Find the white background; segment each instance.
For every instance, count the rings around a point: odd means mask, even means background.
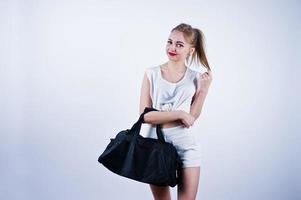
[[[88,200],[153,199],[148,185],[121,177],[109,171],[97,162],[98,156],[103,152],[111,137],[115,136],[120,130],[128,128],[138,119],[140,89],[145,68],[166,62],[165,46],[170,30],[181,22],[188,23],[204,32],[207,55],[213,74],[213,80],[200,117],[193,126],[201,144],[202,154],[202,168],[197,199],[216,200],[301,200],[300,187],[300,83],[300,37],[301,5],[300,1],[164,1],[141,1],[43,0],[12,1],[0,1],[0,183],[0,199],[57,200]],[[175,200],[176,188],[172,188],[172,195]]]

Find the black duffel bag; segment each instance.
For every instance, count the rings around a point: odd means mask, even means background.
[[[156,124],[156,131],[158,139],[145,137],[139,135],[142,123],[145,123],[144,118],[144,114],[151,111],[158,111],[157,109],[149,107],[145,107],[144,111],[140,116],[137,122],[129,129],[120,131],[115,137],[110,139],[111,140],[102,154],[98,157],[98,162],[103,164],[109,170],[117,174],[137,181],[151,184],[159,186],[168,186],[175,187],[179,182],[181,168],[183,164],[179,156],[175,147],[171,143],[165,142],[160,124]]]

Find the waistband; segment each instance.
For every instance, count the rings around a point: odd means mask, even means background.
[[[186,132],[191,130],[191,126],[190,128],[188,128],[182,125],[179,125],[177,126],[165,128],[160,127],[162,128],[160,129],[164,132],[162,133],[170,133],[176,131],[181,131]],[[154,132],[156,131],[156,127],[154,126],[150,126],[150,130]]]
[[[182,128],[184,129],[185,127],[181,125],[179,125],[177,126],[165,128],[160,128],[163,130],[170,130]]]

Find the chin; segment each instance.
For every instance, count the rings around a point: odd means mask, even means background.
[[[175,61],[176,62],[180,60],[177,58],[169,57],[168,55],[168,59],[171,61]]]
[[[168,59],[171,60],[176,61],[178,59],[174,57],[173,57],[168,54],[167,55]]]
[[[172,58],[168,57],[169,60],[172,61],[177,61],[177,59]]]

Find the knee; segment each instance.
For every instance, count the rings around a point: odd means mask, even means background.
[[[186,195],[182,195],[178,197],[178,200],[195,200],[196,199],[195,195],[185,194]]]
[[[153,194],[154,200],[171,200],[171,196],[168,194]]]
[[[169,197],[154,197],[154,200],[171,200],[171,198]]]
[[[160,187],[152,185],[151,184],[151,189],[153,196],[154,200],[171,200],[171,197],[168,185],[167,187]]]

